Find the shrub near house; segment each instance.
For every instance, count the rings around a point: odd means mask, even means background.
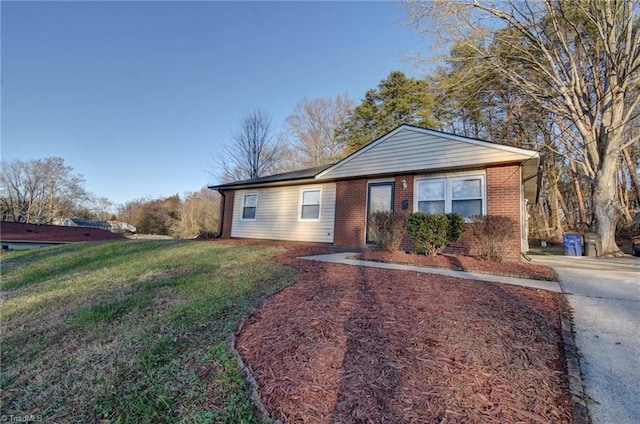
[[[379,249],[388,252],[392,252],[398,250],[405,232],[405,221],[403,217],[392,212],[377,211],[369,214],[369,229],[371,238]]]
[[[501,261],[508,255],[507,242],[517,230],[517,225],[511,218],[504,216],[476,216],[471,217],[466,236],[470,239],[471,247],[471,255],[495,261]]]
[[[458,213],[444,214],[429,214],[418,212],[410,214],[407,218],[406,229],[407,233],[412,237],[414,246],[418,252],[432,256],[436,255],[446,248],[450,244],[460,239],[464,230],[464,219],[462,215]]]

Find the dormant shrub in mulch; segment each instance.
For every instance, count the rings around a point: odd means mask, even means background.
[[[490,215],[484,216],[478,215],[471,217],[466,234],[471,244],[471,254],[480,258],[498,262],[502,262],[508,251],[508,242],[517,231],[517,223],[512,219],[505,216],[494,216]]]
[[[392,252],[398,250],[405,232],[405,221],[404,217],[395,214],[391,212],[377,211],[370,214],[368,219],[370,235],[377,247],[381,250],[387,252]]]

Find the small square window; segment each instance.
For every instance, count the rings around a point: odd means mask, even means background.
[[[481,178],[466,178],[464,179],[458,179],[452,181],[452,195],[453,199],[478,198],[482,197],[481,182]]]
[[[420,181],[419,186],[419,191],[420,199],[423,200],[433,201],[436,200],[445,200],[445,180],[426,180],[424,181]]]
[[[419,212],[430,214],[436,214],[445,212],[445,201],[443,200],[441,201],[419,201],[418,204],[419,208]]]
[[[452,213],[459,213],[467,219],[475,215],[482,215],[482,199],[473,199],[469,200],[452,200]]]
[[[256,192],[251,194],[244,194],[243,199],[242,220],[256,220],[257,202],[257,196]]]
[[[483,199],[482,190],[483,178],[476,176],[472,176],[467,178],[457,178],[451,180],[451,189],[452,193],[451,206],[451,211],[459,213],[463,215],[467,219],[475,215],[482,215],[483,209]]]
[[[418,186],[418,208],[419,212],[431,214],[444,213],[445,211],[445,202],[446,180],[442,179],[434,179],[428,180],[419,181]]]
[[[300,202],[300,208],[299,219],[303,221],[316,221],[320,220],[321,200],[321,189],[317,188],[318,189],[304,189],[301,191]]]

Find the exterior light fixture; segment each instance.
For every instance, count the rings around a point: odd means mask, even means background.
[[[407,189],[407,180],[404,178],[403,177],[402,184],[403,189]]]

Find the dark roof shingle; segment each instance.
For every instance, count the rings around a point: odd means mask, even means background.
[[[209,188],[215,190],[257,184],[280,182],[293,180],[310,179],[314,177],[323,171],[334,165],[333,163],[326,165],[277,174],[251,179],[227,183],[215,186],[209,186]]]
[[[2,221],[0,224],[0,239],[3,241],[12,241],[57,242],[63,243],[120,239],[124,237],[102,229],[64,226],[28,224],[24,223]]]

